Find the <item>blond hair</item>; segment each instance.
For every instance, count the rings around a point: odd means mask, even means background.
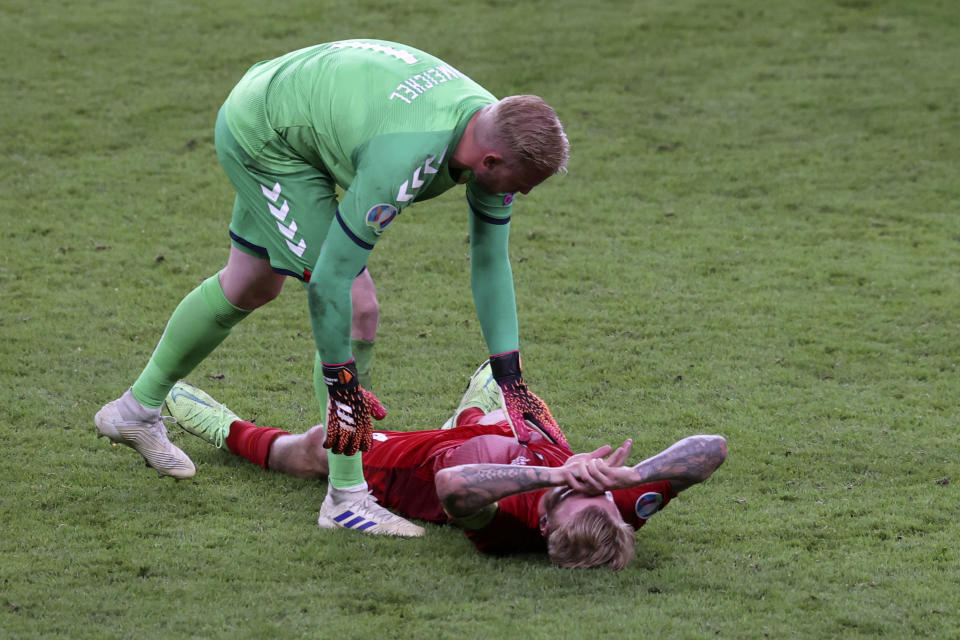
[[[569,155],[569,142],[557,114],[547,103],[537,96],[531,95],[508,96],[492,106],[491,112],[494,135],[506,148],[517,161],[544,176],[565,173]]]
[[[634,557],[636,541],[633,528],[622,520],[616,520],[606,510],[594,505],[586,508],[570,521],[550,531],[547,542],[549,556],[556,566],[571,568],[590,568],[600,566],[606,566],[616,571],[623,569]]]

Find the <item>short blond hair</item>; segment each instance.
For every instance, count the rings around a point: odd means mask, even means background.
[[[514,158],[544,176],[564,173],[569,159],[569,143],[562,124],[554,110],[540,97],[532,95],[517,95],[504,98],[492,106],[491,113],[495,137],[508,149]]]
[[[614,519],[611,514],[600,507],[593,505],[586,508],[570,521],[550,531],[547,540],[548,553],[553,563],[560,567],[573,568],[587,568],[606,566],[616,571],[622,570],[634,558],[636,542],[633,528],[621,519]]]

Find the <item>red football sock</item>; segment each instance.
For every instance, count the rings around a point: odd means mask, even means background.
[[[271,445],[276,438],[290,433],[280,429],[265,427],[261,427],[249,422],[237,420],[231,424],[229,435],[226,440],[227,447],[231,452],[267,469],[267,459]]]

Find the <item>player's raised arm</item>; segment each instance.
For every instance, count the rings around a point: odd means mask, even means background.
[[[589,493],[600,493],[599,481],[589,473],[588,467],[605,456],[612,465],[622,462],[629,450],[629,445],[625,443],[626,450],[622,447],[611,454],[611,447],[605,446],[592,452],[573,455],[561,467],[553,467],[482,463],[460,465],[443,469],[436,474],[435,483],[438,496],[448,514],[455,519],[464,519],[480,513],[501,499],[513,495],[550,487],[563,486]]]
[[[658,481],[669,481],[674,490],[679,492],[710,477],[725,460],[727,451],[726,440],[720,435],[695,435],[680,440],[664,451],[631,467],[611,465],[608,460],[590,460],[583,469],[589,475],[591,485],[601,491],[627,488]]]

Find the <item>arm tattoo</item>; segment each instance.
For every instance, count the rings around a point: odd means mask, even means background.
[[[709,477],[724,460],[726,455],[726,445],[722,437],[704,435],[685,438],[653,457],[643,461],[634,467],[639,484],[663,480],[667,480],[679,485],[678,490],[702,481]]]
[[[545,467],[492,464],[468,464],[448,469],[453,473],[457,488],[444,499],[444,507],[453,517],[469,515],[504,497],[542,488],[554,486],[549,469]]]

